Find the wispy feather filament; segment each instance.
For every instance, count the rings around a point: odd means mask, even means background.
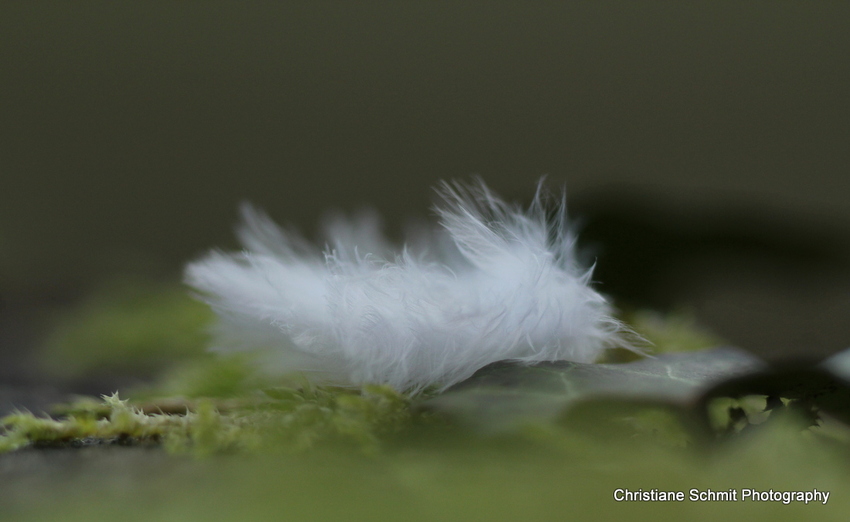
[[[470,187],[455,183],[440,186],[443,203],[437,207],[440,228],[418,231],[401,251],[394,252],[381,233],[377,215],[365,214],[352,222],[338,217],[325,225],[328,245],[323,252],[294,233],[280,229],[266,215],[245,205],[238,234],[245,251],[235,254],[213,253],[187,267],[186,282],[201,292],[219,316],[214,345],[220,351],[266,350],[281,371],[311,372],[339,383],[385,383],[402,390],[418,390],[431,385],[446,387],[465,379],[484,365],[505,359],[529,363],[559,359],[592,363],[606,347],[627,346],[623,325],[613,317],[607,301],[590,286],[591,270],[582,269],[575,257],[575,240],[568,227],[563,198],[551,209],[541,188],[528,210],[509,205],[491,193],[483,183]]]

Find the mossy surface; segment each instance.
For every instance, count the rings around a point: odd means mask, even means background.
[[[206,329],[214,315],[205,304],[193,299],[182,285],[127,278],[106,281],[72,310],[57,319],[42,348],[41,366],[55,376],[76,378],[105,372],[152,375],[177,362],[201,356],[209,343]]]
[[[21,411],[1,419],[0,451],[9,451],[28,446],[43,447],[77,447],[94,444],[161,445],[167,452],[199,456],[229,452],[252,453],[302,452],[321,445],[348,447],[353,451],[371,453],[378,451],[383,441],[407,428],[412,421],[409,399],[386,387],[368,386],[358,390],[335,388],[311,388],[301,389],[278,387],[259,390],[255,394],[229,398],[199,398],[170,397],[133,402],[119,399],[118,394],[103,397],[101,401],[85,398],[58,407],[59,418],[40,417]]]
[[[280,429],[313,430],[316,417],[308,416],[294,425],[282,426],[279,421],[246,426],[207,404],[185,417],[180,435],[162,447],[173,454],[143,475],[112,454],[112,470],[85,460],[64,482],[42,477],[37,502],[22,494],[4,503],[9,520],[128,521],[165,520],[456,520],[596,520],[605,517],[651,520],[661,517],[715,520],[721,517],[763,520],[845,520],[848,507],[847,444],[804,429],[793,417],[760,424],[760,429],[742,434],[709,451],[668,435],[679,430],[669,418],[654,411],[620,418],[629,430],[586,430],[576,427],[533,425],[509,436],[484,437],[441,423],[418,424],[405,416],[390,415],[389,426],[407,426],[402,431],[379,429],[362,438],[337,424],[328,437],[305,439],[282,434]],[[830,491],[828,505],[772,502],[729,502],[617,503],[612,498],[616,488],[671,491],[753,489],[785,491]],[[140,428],[139,413],[108,399],[127,431]],[[16,488],[14,484],[0,495],[8,500]],[[152,414],[153,424],[165,425]]]
[[[526,421],[498,434],[473,429],[426,406],[431,395],[410,396],[385,387],[371,385],[358,389],[313,386],[298,376],[271,378],[258,374],[248,357],[220,358],[201,352],[193,340],[172,364],[163,365],[163,339],[191,339],[206,320],[182,308],[183,296],[170,290],[130,304],[125,299],[103,300],[76,313],[84,325],[57,333],[47,356],[83,360],[75,371],[121,366],[122,357],[160,371],[151,385],[100,398],[79,398],[57,407],[52,418],[21,412],[4,417],[0,445],[0,510],[4,521],[195,520],[570,520],[686,518],[693,519],[845,520],[850,504],[850,428],[806,402],[765,396],[717,397],[706,403],[708,437],[695,435],[685,402],[676,411],[662,404],[638,403],[616,397],[578,403],[568,412],[542,421]],[[625,503],[612,499],[615,488],[681,491],[743,489],[832,492],[828,505],[772,502],[713,502]],[[659,352],[691,349],[712,341],[684,318],[655,316],[635,319],[636,330],[660,346]],[[136,324],[140,336],[115,353],[108,350],[110,335],[92,335]],[[33,452],[48,456],[47,473],[16,464]],[[76,354],[81,344],[101,338],[102,348]],[[523,394],[539,392],[507,389],[521,403]],[[161,305],[171,314],[152,313]],[[150,366],[138,362],[150,355]]]

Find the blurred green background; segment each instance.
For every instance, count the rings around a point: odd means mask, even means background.
[[[27,381],[22,359],[45,338],[45,313],[62,312],[111,278],[130,276],[177,282],[182,265],[213,247],[235,248],[232,232],[238,202],[248,199],[311,236],[326,209],[374,206],[386,216],[388,233],[399,238],[403,219],[428,216],[435,181],[478,174],[504,197],[527,202],[543,173],[553,187],[567,185],[572,214],[581,218],[585,256],[596,263],[599,286],[626,308],[689,309],[700,322],[730,342],[770,358],[825,355],[850,345],[850,185],[850,5],[843,2],[432,2],[2,2],[0,8],[0,338],[3,382]]]

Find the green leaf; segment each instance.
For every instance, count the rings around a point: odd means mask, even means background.
[[[682,353],[671,353],[626,364],[587,364],[562,361],[539,364],[531,366],[505,362],[487,366],[466,381],[455,386],[443,394],[425,402],[422,407],[447,415],[460,422],[487,432],[505,432],[531,423],[553,421],[580,403],[597,400],[620,400],[686,407],[696,404],[706,390],[731,378],[747,375],[767,368],[764,363],[746,352],[732,348],[718,348],[710,350]]]

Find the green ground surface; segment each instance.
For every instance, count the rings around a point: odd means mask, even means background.
[[[215,359],[204,353],[196,332],[208,318],[179,292],[125,287],[93,298],[61,323],[45,354],[58,372],[57,359],[79,357],[78,364],[63,365],[73,375],[122,368],[151,354],[143,370],[160,376],[151,385],[103,398],[80,398],[59,408],[51,419],[22,412],[5,417],[0,446],[0,514],[4,521],[335,520],[568,520],[688,518],[695,519],[845,520],[850,506],[850,430],[833,416],[822,413],[809,396],[718,398],[706,402],[711,423],[706,432],[696,433],[687,416],[698,408],[690,398],[675,405],[608,397],[546,418],[526,418],[500,404],[479,401],[495,391],[527,405],[548,404],[562,392],[534,389],[534,373],[522,373],[529,386],[493,388],[501,382],[448,393],[474,393],[473,408],[458,411],[481,422],[465,422],[442,407],[433,393],[410,397],[381,386],[356,390],[315,387],[297,377],[274,379],[257,377],[245,359]],[[637,314],[628,319],[663,352],[702,348],[714,344],[684,317]],[[744,500],[744,491],[809,492],[829,491],[828,503]],[[618,488],[684,492],[684,502],[616,502],[613,495]],[[737,501],[692,501],[691,492],[735,492]],[[179,361],[170,363],[158,345],[146,352],[145,344],[181,345]],[[480,429],[496,417],[516,417],[509,429]],[[584,371],[596,383],[595,366],[569,368],[568,376]],[[616,364],[598,367],[616,373]]]

